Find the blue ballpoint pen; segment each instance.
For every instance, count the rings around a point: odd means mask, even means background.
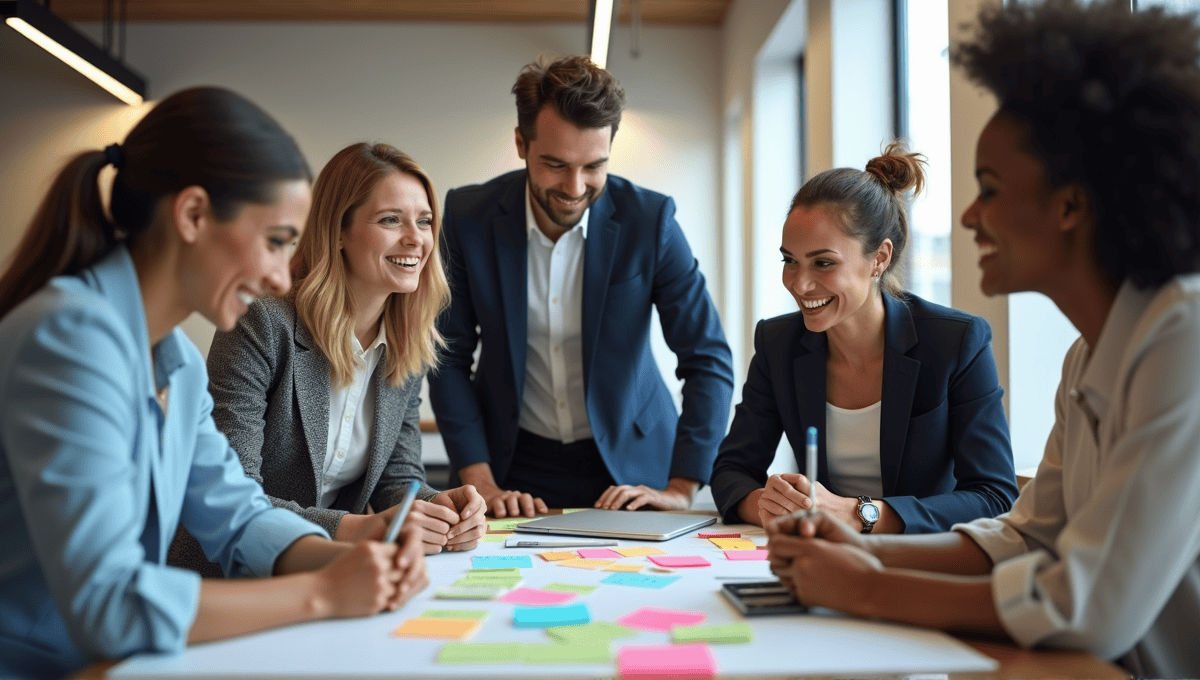
[[[421,484],[419,481],[412,481],[403,498],[399,505],[399,508],[388,527],[384,539],[384,543],[391,543],[395,541],[420,488]]]

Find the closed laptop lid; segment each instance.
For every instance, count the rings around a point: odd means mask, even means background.
[[[718,518],[712,515],[686,514],[661,511],[645,511],[601,510],[591,509],[573,513],[544,517],[516,525],[514,531],[519,532],[624,538],[642,540],[667,540],[692,530],[701,528],[715,523]]]

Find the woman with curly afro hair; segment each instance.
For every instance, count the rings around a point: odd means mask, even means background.
[[[978,243],[982,290],[990,295],[1036,290],[1050,298],[1082,334],[1066,355],[1055,401],[1056,418],[1036,477],[1025,486],[1010,512],[927,536],[864,536],[827,515],[808,519],[782,518],[769,526],[771,567],[806,602],[864,616],[952,630],[1007,635],[1020,644],[1082,649],[1119,663],[1136,676],[1200,678],[1200,564],[1200,268],[1200,34],[1195,15],[1173,15],[1158,9],[1130,13],[1127,4],[1053,0],[1043,5],[1015,4],[985,8],[973,38],[953,48],[953,62],[996,96],[1000,107],[978,138],[975,173],[980,193],[961,218]]]

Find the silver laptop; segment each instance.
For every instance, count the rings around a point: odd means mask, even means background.
[[[617,510],[589,510],[535,519],[515,526],[513,531],[520,532],[605,537],[663,541],[715,523],[718,518],[713,516],[656,511],[644,512]]]

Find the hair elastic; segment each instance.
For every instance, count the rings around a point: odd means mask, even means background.
[[[125,161],[125,156],[119,144],[115,143],[108,146],[103,150],[109,163],[113,165],[118,170],[124,169]]]

